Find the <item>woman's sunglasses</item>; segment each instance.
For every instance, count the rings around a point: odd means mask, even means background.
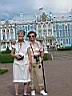
[[[29,38],[34,37],[36,36],[32,35],[30,36],[29,37]]]

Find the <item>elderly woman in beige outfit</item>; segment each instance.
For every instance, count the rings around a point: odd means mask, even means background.
[[[29,39],[30,43],[29,45],[30,45],[28,49],[28,53],[30,58],[29,59],[31,67],[31,95],[36,95],[35,92],[35,86],[36,88],[35,84],[37,80],[38,87],[39,85],[40,93],[40,94],[45,96],[45,95],[49,96],[48,95],[44,90],[44,82],[42,68],[42,63],[41,62],[43,58],[44,54],[44,49],[42,45],[41,46],[40,42],[36,41],[36,33],[34,31],[30,31],[28,34]]]

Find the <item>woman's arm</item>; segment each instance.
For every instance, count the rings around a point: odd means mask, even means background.
[[[29,62],[29,70],[31,73],[32,65],[32,57],[31,52],[29,47],[27,50]]]
[[[15,49],[13,47],[11,51],[11,55],[14,59],[15,57]]]
[[[15,54],[15,48],[12,48],[11,52],[11,56],[14,58],[19,59],[20,57],[20,56]]]

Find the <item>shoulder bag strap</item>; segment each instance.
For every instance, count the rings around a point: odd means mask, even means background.
[[[30,46],[32,50],[34,56],[34,51],[30,42]]]

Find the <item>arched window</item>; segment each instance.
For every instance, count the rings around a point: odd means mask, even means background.
[[[41,25],[39,23],[38,27],[41,28]]]
[[[43,28],[46,28],[46,24],[45,25],[44,23]]]
[[[3,40],[5,40],[5,29],[2,30]]]
[[[12,28],[10,29],[11,35],[11,39],[13,39],[13,29]]]
[[[6,30],[7,35],[7,39],[9,39],[9,29]]]

